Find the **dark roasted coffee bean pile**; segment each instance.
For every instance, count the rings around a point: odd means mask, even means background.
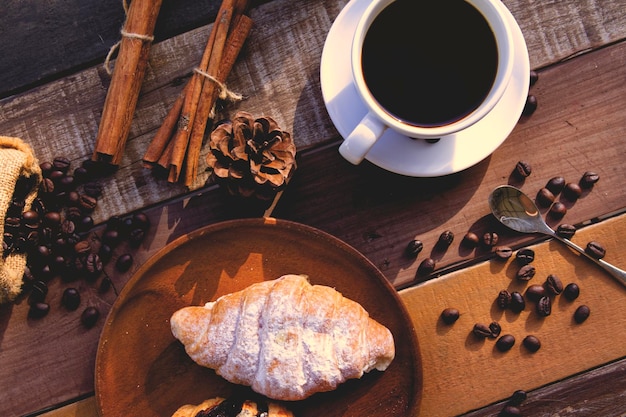
[[[27,265],[24,277],[24,293],[29,292],[30,318],[41,318],[48,314],[50,307],[46,302],[47,286],[55,277],[65,284],[81,280],[97,284],[100,291],[107,291],[111,286],[111,279],[105,274],[104,267],[111,260],[115,247],[125,239],[134,248],[141,243],[149,227],[149,220],[145,214],[138,213],[116,221],[109,220],[102,236],[92,231],[94,224],[92,215],[104,190],[101,182],[104,176],[111,173],[110,167],[87,160],[79,167],[72,171],[71,162],[65,157],[56,157],[53,161],[40,163],[43,178],[39,188],[37,197],[29,209],[25,210],[25,197],[34,186],[31,180],[21,178],[17,182],[14,194],[6,214],[5,231],[3,238],[4,255],[17,251],[27,253]],[[77,310],[80,305],[81,298],[76,285],[65,289],[61,302],[67,311]],[[126,271],[132,266],[132,255],[124,254],[117,259],[118,269]],[[81,321],[90,327],[96,323],[98,315],[91,311],[84,313],[90,317]]]

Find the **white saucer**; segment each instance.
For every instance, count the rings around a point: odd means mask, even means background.
[[[429,143],[424,140],[415,140],[388,129],[368,153],[365,158],[374,164],[389,171],[408,176],[421,177],[436,177],[461,171],[478,163],[488,156],[500,146],[512,131],[520,117],[528,95],[530,72],[530,67],[527,47],[521,29],[508,9],[504,8],[507,17],[511,20],[513,32],[515,59],[512,78],[501,99],[491,112],[473,126],[455,134],[447,136],[435,143]],[[340,134],[345,138],[351,132],[365,115],[367,110],[356,90],[350,68],[350,57],[351,43],[356,27],[361,15],[369,3],[369,0],[351,0],[339,14],[330,29],[322,52],[320,74],[323,98],[331,119]]]

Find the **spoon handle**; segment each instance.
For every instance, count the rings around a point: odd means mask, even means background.
[[[601,267],[613,277],[626,287],[626,271],[620,269],[605,261],[601,259],[597,259],[591,256],[582,248],[569,240],[558,235],[555,233],[551,235],[564,243],[571,248],[577,251],[585,256],[597,264]]]

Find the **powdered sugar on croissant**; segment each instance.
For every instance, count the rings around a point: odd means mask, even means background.
[[[172,334],[183,343],[188,354],[197,364],[214,369],[228,381],[249,386],[257,392],[277,400],[301,400],[317,392],[330,391],[348,379],[357,378],[374,369],[382,371],[388,367],[395,355],[393,336],[388,329],[371,318],[361,305],[344,297],[334,289],[326,286],[312,285],[302,275],[286,275],[274,280],[254,284],[244,290],[223,296],[201,307],[186,307],[175,312],[171,318]]]

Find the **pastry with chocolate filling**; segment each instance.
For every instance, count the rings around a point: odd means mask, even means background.
[[[293,417],[292,413],[281,405],[273,402],[265,402],[261,400],[254,401],[250,400],[234,399],[225,399],[217,396],[216,398],[208,399],[197,405],[182,405],[171,417]]]

